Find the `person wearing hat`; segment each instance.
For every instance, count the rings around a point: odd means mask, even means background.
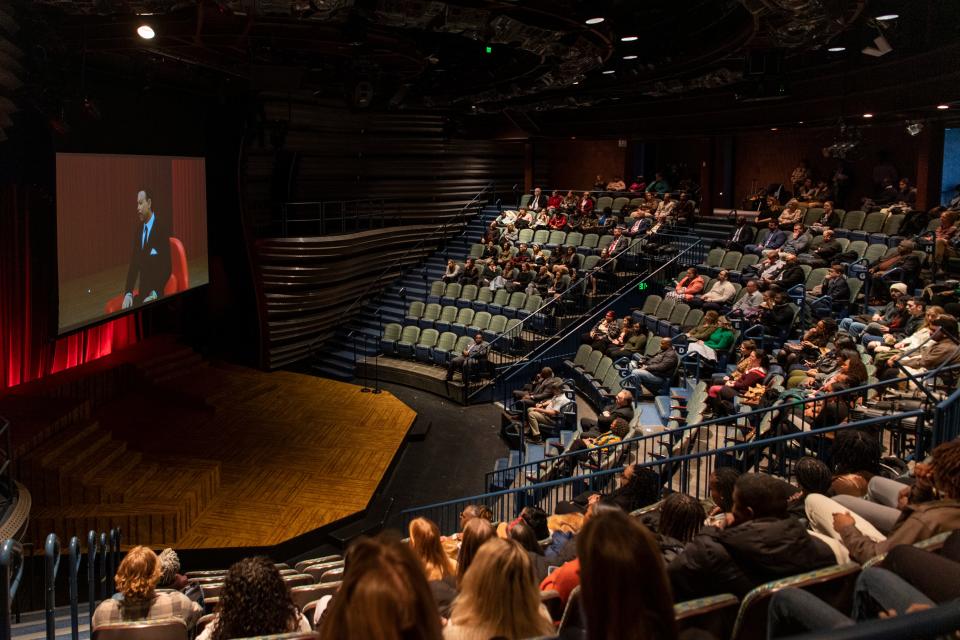
[[[874,323],[881,326],[889,326],[901,312],[898,308],[898,300],[907,293],[907,285],[903,283],[895,283],[889,286],[889,293],[890,301],[880,310],[872,314],[864,314],[844,318],[840,323],[840,330],[850,335],[856,339],[860,338],[870,324]]]
[[[589,332],[581,336],[581,342],[584,344],[591,344],[594,349],[598,350],[605,351],[609,344],[619,336],[621,329],[619,321],[616,318],[616,314],[612,309],[607,311],[603,319]]]

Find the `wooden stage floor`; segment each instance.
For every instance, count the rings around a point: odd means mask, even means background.
[[[147,378],[93,409],[22,457],[21,471],[37,505],[32,516],[31,535],[40,539],[51,529],[64,539],[95,527],[124,526],[126,544],[166,545],[181,549],[273,546],[365,509],[415,421],[416,413],[390,393],[369,394],[354,385],[287,372],[267,373],[231,365],[193,363],[184,374],[156,383]]]

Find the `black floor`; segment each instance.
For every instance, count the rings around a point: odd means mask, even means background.
[[[418,413],[418,427],[430,422],[430,430],[422,441],[408,441],[377,501],[394,499],[387,526],[398,526],[400,512],[404,509],[483,493],[484,474],[492,470],[496,458],[507,456],[507,447],[499,437],[500,415],[497,409],[489,403],[464,407],[425,392],[398,385],[386,383],[381,385]]]

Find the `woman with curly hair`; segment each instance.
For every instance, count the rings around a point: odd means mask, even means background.
[[[483,544],[466,574],[458,598],[454,601],[452,614],[443,634],[444,640],[486,640],[497,636],[510,640],[554,634],[555,630],[546,608],[542,605],[530,557],[520,544],[512,540],[493,538]]]
[[[406,545],[386,533],[374,538],[363,537],[351,545],[346,554],[343,582],[318,628],[321,640],[403,640],[407,639],[440,640],[442,636],[440,620],[420,562]]]
[[[137,546],[130,550],[120,565],[115,576],[115,583],[120,598],[115,597],[104,601],[95,610],[92,622],[93,631],[105,624],[174,617],[184,620],[188,628],[192,628],[202,613],[201,606],[179,592],[156,592],[156,586],[162,574],[160,563],[156,554],[149,547]]]
[[[236,638],[299,631],[311,632],[310,623],[298,611],[291,598],[289,590],[273,562],[263,556],[240,560],[229,568],[221,594],[216,616],[204,629],[196,640],[226,640]]]

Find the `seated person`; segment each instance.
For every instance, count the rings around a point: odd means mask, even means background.
[[[596,204],[588,191],[584,191],[577,204],[577,210],[584,215],[588,215],[592,213]]]
[[[878,373],[878,378],[882,380],[904,377],[904,370],[915,376],[936,369],[941,366],[947,366],[960,363],[960,346],[957,342],[958,338],[958,323],[955,317],[945,314],[937,317],[930,324],[934,330],[931,336],[933,345],[925,351],[919,351],[909,355],[894,355],[887,360],[887,367]]]
[[[638,209],[630,219],[626,221],[627,226],[623,233],[626,237],[633,238],[643,237],[653,227],[653,218],[649,213]]]
[[[825,267],[831,263],[842,251],[842,245],[835,237],[835,232],[831,229],[825,229],[821,235],[812,240],[808,248],[808,252],[798,254],[798,262],[816,268]]]
[[[561,208],[564,204],[565,200],[558,190],[554,190],[551,194],[547,201],[547,207],[552,208]]]
[[[828,350],[828,345],[836,338],[837,324],[832,318],[824,318],[805,331],[800,342],[789,342],[783,345],[777,358],[778,363],[787,371],[795,364],[815,361],[823,352]]]
[[[662,173],[659,172],[655,173],[655,180],[647,186],[647,192],[654,192],[661,195],[665,194],[671,190],[669,184]]]
[[[566,397],[562,385],[556,384],[550,388],[551,396],[547,399],[539,402],[527,411],[526,421],[526,437],[529,442],[535,443],[542,442],[541,426],[556,426],[562,418],[562,410],[571,401]]]
[[[467,258],[461,273],[459,281],[461,285],[473,284],[474,285],[479,285],[480,279],[480,274],[473,258]]]
[[[639,360],[639,366],[632,367],[630,378],[634,386],[640,389],[646,389],[654,395],[660,394],[668,384],[679,363],[679,356],[673,347],[671,338],[660,338],[661,351],[648,358]]]
[[[798,261],[795,255],[789,253],[779,254],[783,262],[783,267],[776,273],[774,277],[761,277],[760,289],[765,291],[769,289],[774,285],[783,291],[787,291],[793,287],[802,283],[806,280],[806,275]]]
[[[688,225],[692,226],[694,221],[695,207],[695,203],[691,200],[686,192],[681,192],[673,215],[677,221]]]
[[[526,475],[527,479],[533,483],[547,482],[572,476],[576,470],[578,464],[588,462],[591,454],[596,453],[595,461],[600,462],[600,456],[607,455],[614,455],[615,450],[604,451],[602,447],[608,447],[622,441],[629,431],[628,421],[622,418],[615,417],[608,424],[608,430],[602,431],[599,427],[584,432],[570,444],[564,454],[572,454],[556,458],[546,463],[550,468],[545,474],[541,475],[537,472],[531,472]]]
[[[474,342],[464,349],[460,356],[454,357],[448,362],[446,378],[448,382],[452,380],[455,372],[460,371],[464,382],[467,383],[475,370],[481,369],[486,360],[489,349],[489,343],[485,342],[481,333],[477,333],[474,337]]]
[[[549,228],[549,223],[554,212],[560,210],[558,209],[548,208],[537,213],[536,217],[533,224],[533,229],[545,229]]]
[[[778,222],[781,228],[789,228],[799,222],[802,222],[804,214],[804,210],[799,206],[799,202],[795,199],[791,199],[787,203],[785,207],[778,217]]]
[[[581,336],[581,343],[586,344],[591,344],[595,350],[606,350],[610,343],[619,336],[621,329],[619,321],[616,318],[616,314],[612,309],[607,311],[603,319],[588,333]]]
[[[626,190],[626,185],[621,177],[617,176],[610,181],[606,184],[606,191],[619,192]]]
[[[671,193],[665,193],[662,200],[658,206],[654,216],[657,221],[668,222],[674,217],[677,204],[672,198]]]
[[[718,311],[710,310],[705,313],[700,323],[696,326],[688,330],[685,334],[690,341],[701,341],[707,339],[719,326],[719,321],[720,315]]]
[[[830,296],[832,302],[829,312],[844,312],[850,304],[850,287],[845,275],[845,267],[841,264],[833,264],[820,284],[815,286],[805,294],[808,306],[816,300],[824,296]]]
[[[157,584],[157,588],[182,591],[189,585],[189,579],[184,575],[180,574],[181,564],[178,556],[174,549],[170,548],[166,548],[158,555],[161,571],[161,575]]]
[[[695,354],[712,364],[716,364],[718,359],[718,353],[726,353],[734,342],[735,338],[733,330],[729,321],[726,317],[720,316],[718,320],[718,326],[706,339],[693,341],[688,346],[688,354]]]
[[[940,217],[940,226],[934,231],[934,257],[933,262],[938,274],[945,273],[947,259],[957,255],[957,251],[955,247],[955,237],[960,229],[957,224],[958,216],[958,212],[951,210],[947,210],[942,213]]]
[[[600,502],[617,506],[628,513],[655,503],[659,500],[661,480],[659,475],[655,470],[634,465],[627,465],[618,479],[617,487],[605,495],[594,491],[586,491],[576,495],[572,500],[559,502],[554,511],[558,515],[573,513],[585,514],[591,502]]]
[[[870,290],[876,293],[877,298],[882,299],[884,293],[893,282],[901,281],[907,285],[908,290],[914,288],[919,280],[921,268],[921,259],[913,253],[917,245],[911,240],[903,240],[897,245],[897,250],[892,256],[879,258],[868,266],[868,276],[870,280]],[[893,269],[898,269],[893,274],[889,273]]]
[[[549,399],[554,395],[552,390],[554,386],[563,384],[562,379],[555,375],[551,367],[543,367],[534,378],[531,382],[526,385],[521,389],[512,391],[512,394],[516,402],[516,406],[525,407],[531,407],[541,401]]]
[[[865,345],[868,351],[874,351],[874,363],[878,366],[884,366],[890,357],[917,349],[926,351],[933,346],[930,339],[935,328],[932,323],[937,318],[945,313],[944,308],[934,305],[926,306],[923,324],[912,334],[898,341],[891,335],[885,333],[883,343],[871,342]]]
[[[505,208],[495,219],[492,226],[504,227],[515,222],[517,218],[517,211],[506,209]]]
[[[613,403],[605,408],[595,419],[587,418],[581,418],[580,423],[583,434],[587,437],[596,437],[600,434],[611,430],[612,421],[618,418],[624,420],[629,425],[634,416],[633,397],[629,390],[623,389],[616,394]]]
[[[548,197],[543,192],[540,187],[535,187],[534,191],[528,204],[529,208],[535,211],[542,210],[548,206]]]
[[[798,255],[804,252],[811,242],[812,238],[811,234],[807,231],[806,227],[801,222],[793,224],[793,229],[791,234],[779,249],[781,254],[789,254]]]
[[[565,229],[567,225],[567,217],[562,209],[557,209],[551,212],[548,224],[549,228],[553,230],[559,230],[561,231]]]
[[[684,550],[667,568],[676,602],[723,593],[731,593],[742,599],[752,588],[769,581],[833,565],[836,561],[834,554],[828,545],[808,533],[800,522],[788,516],[786,499],[781,481],[763,474],[747,473],[737,479],[733,493],[732,522],[722,529],[707,527],[688,544]]]
[[[806,177],[798,191],[798,197],[800,201],[809,202],[817,199],[815,197],[817,191],[812,178]]]
[[[893,321],[885,326],[879,323],[871,323],[860,337],[862,344],[867,345],[873,342],[880,342],[887,344],[891,342],[891,335],[893,341],[902,339],[915,333],[925,322],[925,305],[920,299],[901,296],[897,302],[898,307],[903,307],[902,313],[894,317]],[[876,329],[880,329],[879,333],[872,333]]]
[[[157,593],[156,587],[161,575],[160,563],[156,554],[148,547],[136,546],[128,552],[122,561],[115,576],[115,582],[119,598],[108,598],[98,605],[92,617],[91,627],[95,633],[99,627],[108,624],[165,618],[178,618],[184,621],[188,629],[192,629],[203,612],[202,607],[183,594],[177,591],[163,592]]]
[[[811,225],[811,230],[815,233],[823,233],[827,228],[834,229],[840,225],[841,219],[839,212],[837,212],[832,201],[828,200],[821,205],[824,211],[820,218]]]
[[[536,219],[536,214],[528,209],[524,208],[520,208],[515,222],[514,223],[517,229],[527,229],[533,227]]]
[[[641,174],[629,185],[629,191],[632,193],[637,193],[644,192],[646,188],[647,184],[645,179]]]
[[[764,334],[778,338],[786,338],[792,326],[794,312],[789,303],[789,298],[782,292],[775,293],[768,290],[759,318],[759,322],[763,327]]]
[[[718,274],[716,279],[710,289],[704,293],[697,295],[686,301],[691,307],[701,307],[708,310],[713,310],[720,311],[729,307],[737,293],[736,287],[729,280],[729,275],[727,270],[721,270]]]
[[[863,314],[842,319],[839,326],[842,331],[846,332],[858,340],[873,322],[876,326],[869,331],[874,334],[884,333],[888,331],[887,327],[898,315],[902,315],[904,311],[904,305],[900,300],[908,291],[907,285],[902,283],[896,283],[889,286],[889,302],[881,309],[871,314]],[[897,324],[902,325],[904,318]]]
[[[862,563],[901,544],[913,544],[942,532],[960,529],[960,439],[938,445],[933,451],[930,469],[918,469],[918,483],[926,483],[936,491],[940,498],[917,504],[906,504],[889,537],[883,534],[861,516],[849,512],[839,503],[823,495],[813,494],[806,499],[806,512],[811,525],[816,530],[842,543],[853,560]]]
[[[744,394],[751,387],[757,384],[761,384],[766,377],[769,369],[769,356],[761,350],[754,350],[751,354],[751,359],[745,372],[735,379],[730,379],[723,384],[709,387],[707,403],[717,418],[735,413],[734,399],[738,396]]]
[[[615,262],[611,259],[609,247],[604,247],[600,255],[600,259],[595,268],[590,271],[588,276],[591,287],[590,295],[597,296],[597,282],[611,283],[615,276]]]
[[[679,301],[686,302],[692,299],[703,291],[704,285],[704,278],[698,274],[696,268],[690,266],[687,270],[685,275],[677,281],[673,291],[669,291],[665,296]]]
[[[647,337],[645,332],[642,331],[635,325],[632,316],[626,316],[621,323],[621,332],[619,337],[611,341],[607,349],[607,355],[616,361],[620,358],[627,357],[631,357],[644,349]]]
[[[769,234],[762,243],[756,244],[745,244],[743,251],[745,253],[752,253],[756,255],[764,255],[769,251],[773,249],[779,249],[787,240],[787,233],[780,229],[776,221],[772,220],[768,224]]]
[[[445,272],[441,279],[445,283],[458,282],[461,272],[461,267],[452,259],[448,259]]]
[[[744,286],[746,293],[733,303],[727,315],[730,318],[740,318],[748,320],[758,317],[761,313],[764,296],[762,292],[760,292],[757,280],[753,279],[749,279]]]

